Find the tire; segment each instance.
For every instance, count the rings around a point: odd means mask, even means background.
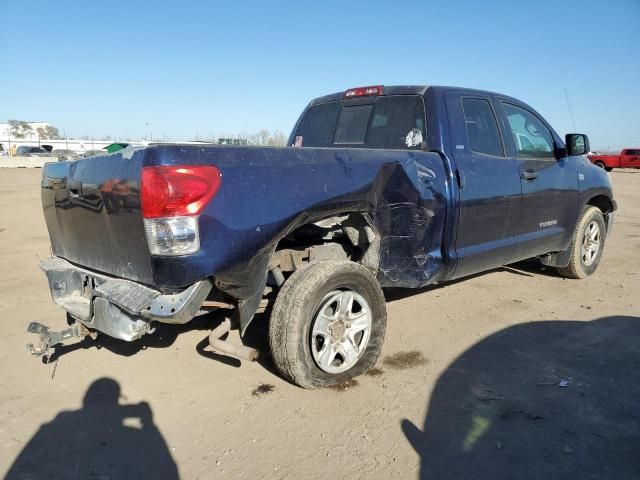
[[[601,161],[597,161],[593,164],[600,168],[604,169],[605,168],[605,164]]]
[[[292,274],[284,284],[277,297],[271,314],[269,328],[269,342],[274,364],[283,377],[302,388],[328,387],[342,383],[366,372],[374,366],[379,356],[386,329],[386,308],[384,296],[377,280],[371,272],[361,265],[350,261],[326,261],[312,264]]]
[[[582,216],[578,222],[574,232],[571,246],[570,263],[565,267],[557,267],[559,274],[565,277],[575,279],[583,279],[593,274],[598,266],[604,249],[606,234],[606,226],[602,212],[597,207],[587,206],[583,212]]]
[[[604,167],[605,171],[607,172],[611,172],[613,169],[613,167]]]

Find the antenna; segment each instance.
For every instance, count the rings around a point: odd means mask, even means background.
[[[576,128],[574,119],[571,107],[569,100],[568,94],[566,88],[564,88],[564,91],[568,109],[571,119],[574,132],[576,132]]]

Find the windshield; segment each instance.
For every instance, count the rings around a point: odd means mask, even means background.
[[[418,149],[423,147],[422,143],[425,136],[425,112],[422,97],[410,95],[378,96],[369,103],[342,101],[335,101],[312,106],[306,110],[292,138],[292,146],[305,147],[348,147],[394,149]]]

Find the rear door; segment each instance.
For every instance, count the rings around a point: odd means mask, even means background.
[[[453,91],[445,93],[445,98],[451,135],[451,150],[457,167],[460,187],[459,201],[460,207],[456,241],[457,263],[454,278],[465,276],[509,263],[514,256],[515,234],[520,211],[521,195],[521,185],[515,159],[506,154],[492,98],[487,95]]]
[[[504,135],[509,148],[515,156],[522,186],[522,209],[516,235],[516,255],[519,260],[551,252],[564,250],[568,248],[577,221],[579,193],[576,161],[571,157],[556,158],[558,139],[546,122],[527,106],[509,99],[500,101],[500,110],[507,129]]]

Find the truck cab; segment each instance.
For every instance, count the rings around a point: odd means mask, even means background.
[[[620,158],[620,168],[640,168],[640,148],[635,148],[633,149],[625,149],[621,151]]]

